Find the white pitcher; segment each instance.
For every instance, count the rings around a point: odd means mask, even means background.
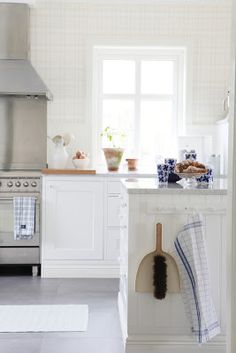
[[[55,147],[52,155],[51,162],[51,166],[49,166],[53,169],[65,169],[67,165],[68,159],[68,154],[63,144],[63,139],[62,141],[55,144]]]

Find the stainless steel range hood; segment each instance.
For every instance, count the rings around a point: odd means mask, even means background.
[[[27,4],[0,3],[0,170],[39,170],[46,167],[47,163],[47,102],[51,97],[50,92],[31,64],[29,58],[29,19],[30,11]]]
[[[28,95],[45,96],[49,99],[52,98],[50,93],[46,86],[42,80],[39,76],[36,71],[28,60],[0,60],[0,95]]]
[[[44,96],[48,99],[53,98],[47,87],[31,64],[29,58],[29,10],[28,4],[0,3],[0,95],[23,95]]]

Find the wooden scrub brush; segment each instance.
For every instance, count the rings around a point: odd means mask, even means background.
[[[164,299],[166,295],[166,292],[171,293],[180,293],[180,283],[178,269],[175,261],[173,257],[168,253],[162,250],[162,224],[158,223],[155,228],[155,233],[156,245],[155,250],[145,255],[141,261],[138,268],[136,276],[135,285],[135,291],[141,293],[152,293],[156,299]]]
[[[154,297],[158,299],[164,299],[166,295],[167,289],[167,266],[165,254],[162,249],[162,225],[163,224],[159,223],[156,226],[156,251],[154,255],[153,272]]]

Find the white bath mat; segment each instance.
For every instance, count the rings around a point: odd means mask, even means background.
[[[0,305],[0,332],[50,332],[54,331],[58,332],[77,331],[86,331],[88,323],[88,305]]]

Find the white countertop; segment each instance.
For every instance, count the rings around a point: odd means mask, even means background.
[[[154,171],[148,170],[150,171],[144,170],[130,171],[123,169],[125,170],[120,170],[117,172],[110,172],[106,170],[102,169],[97,169],[96,171],[96,175],[101,176],[111,177],[118,178],[125,178],[129,177],[134,178],[155,178],[157,173],[157,172],[153,170]]]
[[[159,184],[157,178],[137,178],[131,177],[121,180],[126,189],[129,194],[195,194],[210,195],[214,194],[219,195],[227,195],[227,179],[223,178],[215,179],[213,183],[208,185],[194,185],[188,186],[182,181],[175,183],[170,183],[166,185]]]

